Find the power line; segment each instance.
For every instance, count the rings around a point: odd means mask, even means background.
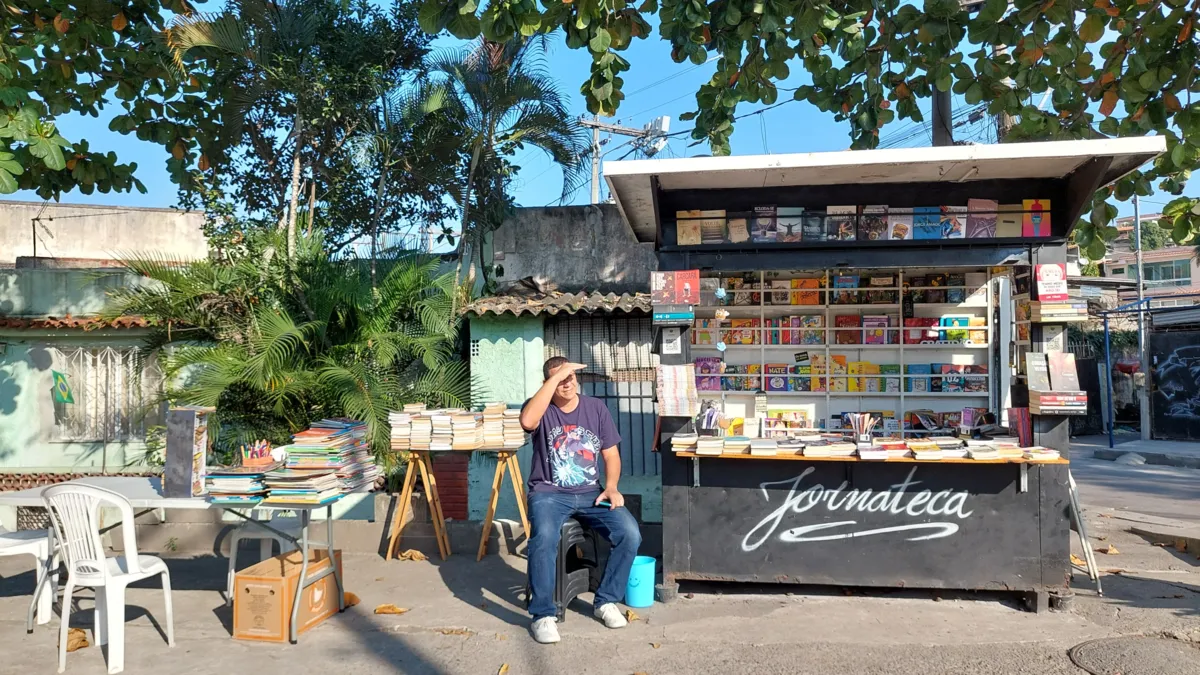
[[[701,64],[695,64],[683,70],[663,78],[659,80],[644,86],[625,95],[628,98],[690,72],[719,58],[719,55],[713,55]]]

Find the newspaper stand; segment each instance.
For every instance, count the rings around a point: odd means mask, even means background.
[[[655,245],[660,271],[699,271],[702,278],[739,276],[759,279],[758,300],[742,314],[761,317],[759,344],[713,347],[692,344],[699,328],[689,324],[660,356],[663,366],[692,363],[703,354],[757,364],[791,360],[794,351],[875,353],[902,364],[937,358],[951,364],[968,352],[973,363],[986,366],[986,392],[894,392],[774,391],[764,385],[748,391],[699,392],[752,413],[765,391],[768,407],[812,401],[814,419],[890,406],[899,421],[909,409],[981,407],[1001,415],[1029,399],[1015,365],[1023,353],[1062,350],[1061,326],[1034,322],[1018,337],[1011,299],[1025,269],[1064,262],[1071,226],[1089,209],[1094,192],[1165,151],[1161,138],[1127,139],[756,156],[606,162],[605,178],[624,218],[640,241]],[[1033,610],[1045,609],[1051,593],[1066,589],[1069,579],[1070,494],[1068,419],[1054,414],[1031,417],[1032,443],[1059,451],[1061,460],[1044,462],[961,459],[867,461],[856,457],[754,456],[749,454],[706,456],[671,451],[671,436],[695,430],[693,418],[660,418],[663,492],[664,584],[671,589],[678,580],[692,580],[1007,591],[1019,593]],[[916,272],[986,274],[985,302],[974,314],[986,317],[984,344],[837,344],[835,325],[826,321],[824,345],[767,344],[780,329],[761,325],[770,317],[804,308],[771,309],[769,279],[850,275],[893,275],[896,301],[885,313],[910,316],[904,279]],[[884,205],[897,212],[931,206],[965,207],[976,198],[1007,206],[1035,199],[1048,204],[1048,232],[992,231],[955,239],[869,239],[813,241],[802,227],[800,241],[778,241],[778,225],[785,212],[809,214],[833,234],[834,205]],[[729,232],[765,213],[764,204],[775,208],[776,242]],[[694,242],[695,230],[680,211],[704,220],[721,210],[725,240]],[[829,301],[835,289],[823,288],[817,312],[829,319],[847,307]],[[711,284],[701,290],[696,325],[714,293]],[[879,308],[866,302],[849,310],[862,314]],[[902,382],[913,378],[904,369],[895,378]],[[864,220],[853,217],[861,236]],[[724,338],[727,321],[715,330]]]

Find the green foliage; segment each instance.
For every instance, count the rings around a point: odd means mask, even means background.
[[[674,61],[701,64],[712,54],[717,55],[715,76],[697,90],[692,137],[709,142],[714,154],[729,154],[736,108],[741,103],[773,104],[779,96],[777,82],[788,77],[797,61],[808,73],[812,84],[798,87],[793,95],[848,123],[852,148],[875,148],[881,128],[896,119],[922,120],[917,101],[939,91],[953,91],[994,114],[1007,113],[1017,121],[1011,139],[1057,139],[1157,135],[1165,137],[1168,151],[1146,171],[1134,171],[1097,196],[1091,218],[1080,223],[1079,247],[1098,258],[1116,233],[1104,199],[1151,195],[1152,185],[1178,196],[1200,160],[1200,103],[1191,96],[1200,90],[1200,36],[1195,29],[1200,7],[1185,0],[1098,0],[1086,2],[986,0],[971,14],[957,1],[854,0],[829,5],[795,0],[646,0],[638,4],[624,0],[545,1],[539,7],[531,0],[422,0],[421,26],[432,33],[447,30],[458,36],[504,40],[513,35],[563,30],[569,47],[588,50],[593,60],[591,75],[581,88],[591,112],[614,115],[622,98],[622,77],[630,65],[618,55],[635,39],[649,36],[648,18],[657,17],[660,37],[671,45]],[[1200,230],[1200,207],[1195,199],[1180,199],[1171,216],[1173,240],[1185,244]],[[1029,103],[1052,89],[1051,110],[1043,112]]]
[[[1100,272],[1099,263],[1096,261],[1088,261],[1080,267],[1081,276],[1088,277],[1097,277],[1101,276]]]
[[[379,260],[379,281],[374,291],[363,261],[331,258],[320,235],[299,238],[296,258],[285,257],[286,238],[276,232],[257,232],[249,235],[243,248],[221,260],[205,260],[181,266],[158,256],[144,256],[123,261],[128,269],[157,283],[113,289],[104,313],[108,316],[135,314],[151,318],[157,327],[147,347],[160,350],[170,385],[166,396],[174,402],[218,407],[218,448],[225,452],[258,438],[285,443],[289,435],[322,417],[344,416],[367,421],[370,442],[380,457],[387,458],[388,438],[387,411],[417,400],[436,406],[462,406],[470,404],[470,382],[465,364],[455,359],[458,323],[450,308],[455,289],[452,276],[438,273],[438,259],[418,256],[389,256]]]
[[[164,25],[164,12],[181,13],[191,6],[183,0],[26,0],[0,3],[0,76],[0,194],[30,188],[47,200],[76,189],[83,193],[138,190],[145,193],[145,187],[133,176],[137,164],[121,164],[115,152],[93,151],[87,140],[69,141],[58,132],[56,119],[71,112],[94,117],[119,105],[129,114],[129,126],[117,130],[155,141],[168,149],[190,136],[189,125],[168,118],[169,110],[209,107],[199,87],[169,67],[166,52],[153,38]]]
[[[1158,250],[1171,243],[1171,236],[1167,229],[1160,227],[1158,223],[1150,221],[1145,221],[1141,223],[1140,232],[1140,245],[1143,251],[1151,251]],[[1137,244],[1132,247],[1136,250]]]

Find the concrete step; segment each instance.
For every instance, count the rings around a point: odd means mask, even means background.
[[[1112,461],[1123,455],[1133,452],[1143,457],[1148,465],[1158,465],[1185,468],[1200,469],[1200,454],[1183,454],[1168,452],[1148,451],[1140,448],[1136,449],[1118,446],[1114,448],[1104,448],[1093,450],[1093,457],[1103,460]]]

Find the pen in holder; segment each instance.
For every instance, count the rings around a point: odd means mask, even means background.
[[[872,431],[879,420],[867,413],[848,413],[846,416],[854,432],[854,437],[857,444],[872,445],[873,441]]]
[[[270,443],[264,440],[254,441],[250,446],[241,446],[241,454],[242,466],[251,467],[260,467],[269,466],[275,463],[272,453],[272,449]]]

